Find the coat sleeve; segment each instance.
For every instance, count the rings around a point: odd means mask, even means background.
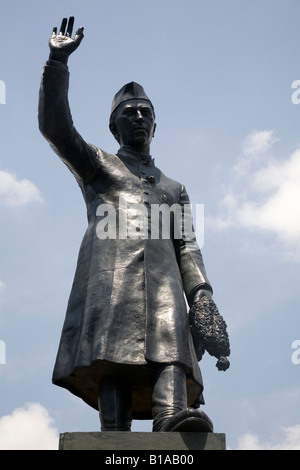
[[[77,179],[87,182],[93,177],[97,167],[97,157],[93,147],[86,143],[74,127],[68,101],[69,76],[68,67],[61,63],[54,61],[46,62],[42,75],[39,95],[38,118],[40,131],[49,143],[53,149],[70,169]]]
[[[191,207],[188,195],[184,186],[181,187],[180,204],[182,207],[182,212],[183,216],[181,220],[182,225],[181,230],[182,236],[178,239],[174,239],[174,244],[178,263],[180,270],[183,283],[183,287],[189,304],[191,307],[195,293],[200,289],[204,289],[209,290],[212,294],[212,288],[207,276],[206,270],[204,264],[201,251],[199,247],[195,235],[192,220],[192,214]]]

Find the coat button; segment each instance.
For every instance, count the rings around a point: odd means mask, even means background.
[[[152,184],[155,183],[155,177],[153,176],[147,176],[147,178],[145,178],[149,181],[148,182]]]

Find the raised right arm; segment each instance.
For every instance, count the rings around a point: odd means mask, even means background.
[[[96,167],[95,154],[92,148],[83,139],[74,127],[68,101],[69,75],[67,64],[69,55],[78,47],[83,37],[83,28],[79,28],[73,40],[71,37],[74,19],[72,16],[67,27],[67,19],[63,20],[59,34],[57,35],[57,30],[55,27],[49,42],[50,50],[50,54],[49,59],[43,70],[39,96],[39,107],[38,111],[39,129],[55,151],[75,175],[85,182],[89,180],[94,174]]]

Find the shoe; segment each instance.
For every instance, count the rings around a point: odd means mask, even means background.
[[[188,408],[179,412],[173,416],[167,419],[160,432],[213,432],[213,423],[205,413],[201,410],[196,409],[192,408]]]

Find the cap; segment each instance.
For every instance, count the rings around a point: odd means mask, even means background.
[[[112,115],[113,113],[120,104],[127,101],[135,99],[140,99],[148,101],[151,105],[154,112],[154,109],[152,104],[150,100],[146,94],[142,86],[133,81],[123,86],[115,95],[112,103],[111,114]]]

